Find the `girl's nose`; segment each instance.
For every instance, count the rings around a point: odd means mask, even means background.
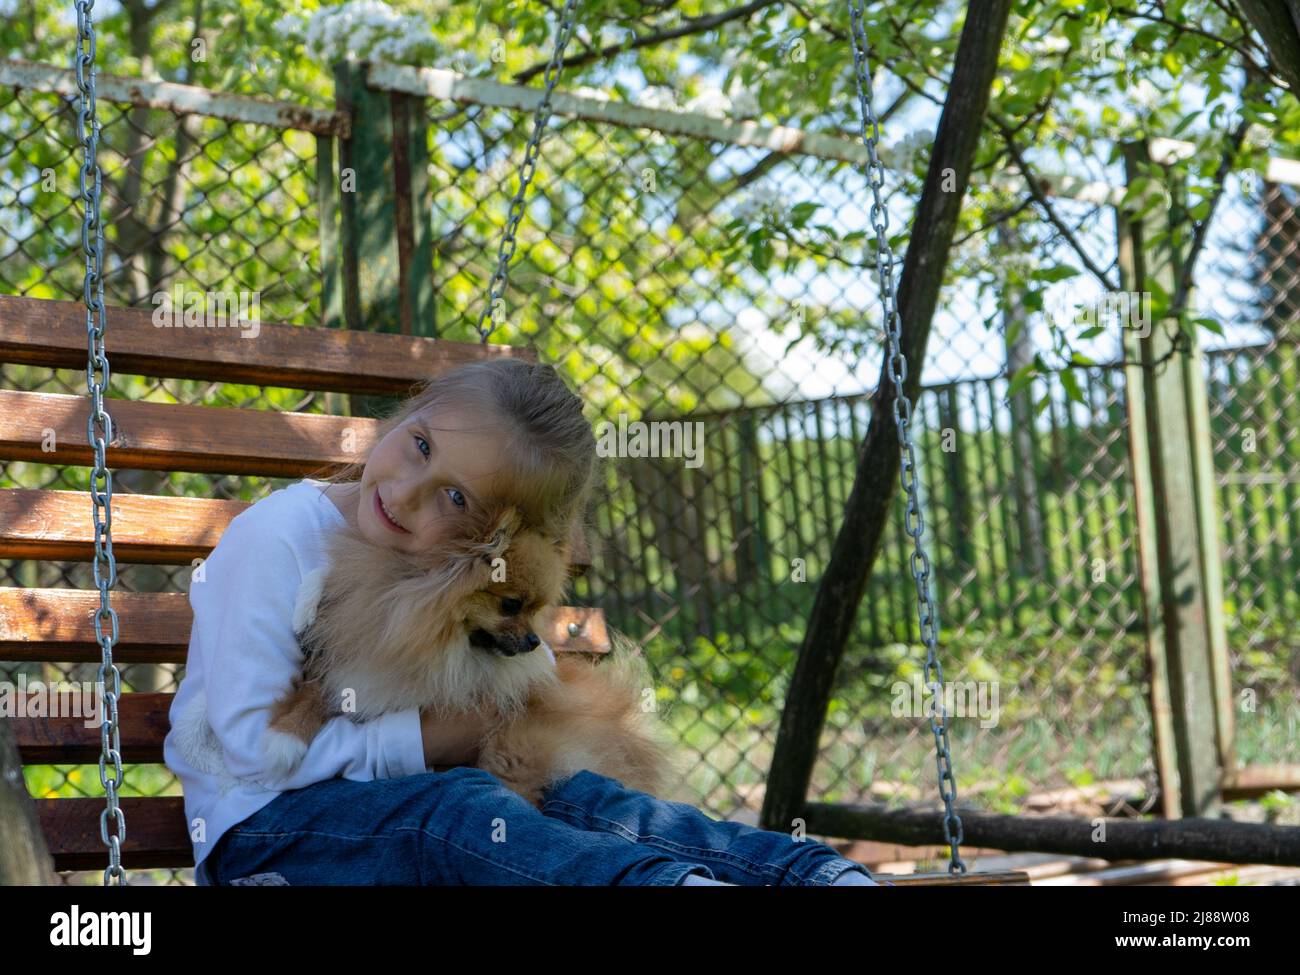
[[[419,505],[419,489],[396,482],[391,489],[391,506],[398,508],[409,516],[415,512]]]

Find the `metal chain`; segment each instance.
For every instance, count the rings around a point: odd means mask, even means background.
[[[955,814],[956,784],[952,768],[947,717],[943,707],[943,677],[937,656],[938,618],[930,590],[930,563],[921,542],[924,525],[918,498],[915,454],[910,432],[911,404],[903,388],[907,373],[907,361],[901,349],[900,325],[893,275],[893,257],[888,241],[888,211],[882,204],[880,190],[884,183],[884,167],[876,153],[880,127],[873,107],[867,43],[859,0],[849,0],[852,27],[851,35],[861,115],[862,134],[869,152],[869,177],[874,200],[870,213],[876,235],[879,288],[888,342],[888,368],[897,394],[892,406],[902,452],[900,475],[906,498],[906,532],[915,540],[911,563],[915,583],[921,634],[927,649],[926,671],[927,685],[936,692],[931,727],[935,740],[940,794],[945,805],[944,834],[950,849],[949,873],[965,873],[968,868],[957,852],[963,836],[960,818]]]
[[[516,231],[523,214],[526,189],[532,178],[543,132],[551,114],[551,97],[559,76],[559,64],[574,28],[574,11],[577,0],[567,0],[560,17],[555,45],[545,72],[545,92],[535,111],[533,130],[526,149],[525,158],[520,170],[520,186],[510,205],[510,211],[505,232],[499,246],[497,266],[490,284],[487,302],[475,326],[482,343],[486,344],[493,328],[483,329],[484,322],[494,311],[497,302],[502,300],[505,288],[507,267],[516,249]]]
[[[112,659],[112,648],[118,637],[118,616],[109,604],[109,590],[116,582],[116,566],[112,551],[111,522],[112,475],[105,465],[105,445],[113,439],[112,419],[104,409],[104,392],[109,384],[110,370],[104,347],[105,311],[103,297],[103,227],[100,219],[101,173],[97,163],[99,128],[96,116],[95,37],[92,13],[94,0],[76,0],[78,36],[75,66],[79,92],[77,130],[84,151],[80,175],[80,193],[84,208],[82,243],[86,267],[83,285],[88,341],[87,381],[92,408],[87,423],[87,438],[94,448],[94,463],[89,488],[92,500],[95,544],[94,576],[100,595],[100,607],[94,617],[95,633],[103,654],[97,677],[106,718],[101,724],[100,780],[106,793],[106,807],[101,816],[101,836],[109,851],[109,866],[104,870],[103,885],[110,886],[115,878],[120,886],[130,885],[121,863],[121,852],[125,837],[125,821],[118,794],[123,775],[118,722],[118,701],[121,691],[120,674]],[[103,620],[111,622],[111,634],[104,634]],[[108,778],[106,765],[113,762],[114,778]],[[111,689],[104,677],[112,675]],[[110,821],[115,825],[112,836],[109,832]],[[100,569],[107,566],[107,579]]]

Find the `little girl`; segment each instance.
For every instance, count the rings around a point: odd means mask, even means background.
[[[324,538],[347,522],[379,545],[405,552],[421,552],[455,527],[457,518],[489,498],[508,498],[534,525],[581,514],[589,498],[597,471],[596,443],[580,402],[551,367],[501,357],[477,362],[428,381],[378,426],[378,438],[363,464],[354,464],[327,480],[304,479],[265,497],[233,519],[210,556],[195,570],[189,596],[194,616],[185,675],[173,700],[163,756],[182,784],[199,885],[311,884],[500,885],[876,885],[868,870],[822,843],[712,818],[684,803],[662,800],[586,770],[553,784],[539,810],[485,771],[472,767],[488,717],[437,719],[414,708],[360,723],[340,714],[326,722],[293,772],[279,779],[268,772],[259,747],[271,710],[302,665],[294,600],[303,577],[324,565]]]

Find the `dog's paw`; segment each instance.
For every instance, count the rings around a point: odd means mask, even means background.
[[[308,748],[308,744],[296,736],[269,727],[264,733],[261,742],[263,764],[270,779],[275,780],[283,779],[293,772],[299,765]]]

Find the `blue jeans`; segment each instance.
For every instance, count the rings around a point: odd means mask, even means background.
[[[336,778],[284,793],[224,834],[204,863],[213,884],[369,885],[680,885],[688,873],[742,885],[812,886],[829,885],[847,870],[871,873],[824,843],[711,818],[687,804],[658,799],[591,771],[582,771],[551,786],[540,811],[484,770],[466,766],[394,779],[359,781]]]

